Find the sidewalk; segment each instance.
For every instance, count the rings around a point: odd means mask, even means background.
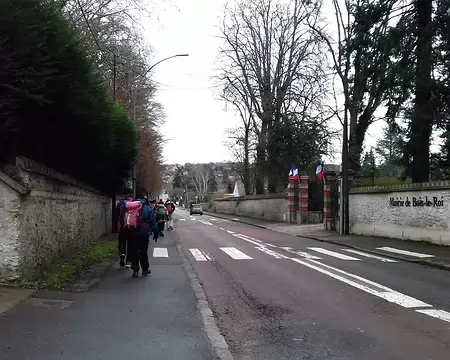
[[[184,261],[180,253],[176,258],[156,258],[151,265],[152,274],[147,277],[131,278],[131,270],[114,266],[96,288],[84,293],[39,291],[17,305],[0,315],[0,359],[5,360],[31,359],[40,360],[73,360],[78,359],[91,360],[146,359],[171,360],[212,360],[214,357],[197,304],[196,296],[184,267]],[[176,240],[173,235],[168,235],[158,241],[156,246],[165,246],[171,254],[177,254]]]
[[[351,235],[340,235],[334,232],[329,231],[325,231],[322,224],[308,224],[302,225],[273,222],[236,215],[225,214],[205,211],[205,214],[262,228],[305,238],[334,244],[382,256],[443,269],[450,270],[450,247],[436,245],[427,242],[405,241],[397,239],[367,236]],[[430,256],[420,258],[419,255],[404,254],[384,251],[378,248],[388,247],[407,251],[420,254],[420,256]]]

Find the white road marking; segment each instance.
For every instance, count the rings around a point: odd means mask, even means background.
[[[253,259],[253,258],[245,254],[239,250],[233,247],[220,247],[220,251],[221,250],[231,257],[236,260],[245,259]]]
[[[153,251],[153,257],[168,257],[168,252],[167,248],[157,248],[155,247]]]
[[[236,233],[230,230],[225,230],[230,234],[233,234]]]
[[[256,239],[252,240],[245,237],[243,236],[245,235],[239,234],[233,234],[233,236],[237,237],[245,241],[249,242],[258,246],[263,246],[260,241]]]
[[[232,220],[237,221],[241,220],[237,218],[232,218]]]
[[[220,230],[225,230],[225,229],[220,227]]]
[[[278,259],[290,259],[289,257],[278,253],[272,250],[268,249],[265,247],[259,246],[255,246],[256,249],[261,251]]]
[[[193,217],[190,217],[190,220],[197,220]]]
[[[210,220],[214,221],[218,221],[218,219],[214,218],[211,217]]]
[[[178,220],[182,221],[186,221],[186,219],[182,218]]]
[[[344,251],[350,252],[355,254],[360,255],[365,257],[377,259],[383,262],[387,262],[394,263],[398,261],[391,259],[390,259],[375,255],[371,254],[356,250],[350,249],[341,249]]]
[[[420,258],[427,258],[434,257],[434,255],[425,254],[408,251],[406,250],[398,249],[390,247],[381,247],[376,249],[381,250],[396,253],[405,255],[412,256]]]
[[[207,221],[203,220],[197,220],[200,222],[206,225],[213,226],[213,224]]]
[[[196,261],[212,261],[212,259],[210,255],[203,251],[196,248],[193,248],[189,249]]]
[[[406,308],[431,307],[433,306],[431,305],[409,296],[398,292],[394,290],[364,278],[327,265],[314,260],[304,260],[293,258],[291,260],[327,275],[354,287],[381,298]]]
[[[435,318],[448,322],[450,322],[450,313],[442,310],[432,309],[419,309],[415,311]]]
[[[331,251],[326,249],[314,247],[308,247],[308,249],[327,255],[338,258],[344,260],[360,261],[361,260],[347,255],[346,255]]]
[[[312,255],[306,252],[297,251],[292,249],[293,248],[287,247],[281,247],[286,251],[295,254],[296,254],[303,257],[307,259],[317,260],[321,260],[323,258],[316,256]]]

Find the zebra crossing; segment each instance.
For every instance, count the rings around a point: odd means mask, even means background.
[[[398,260],[358,250],[345,248],[336,250],[332,250],[320,247],[307,247],[304,249],[298,249],[291,247],[280,246],[269,244],[248,236],[232,232],[230,234],[239,239],[251,244],[254,250],[258,250],[254,254],[261,253],[279,259],[289,259],[296,258],[310,260],[338,259],[344,261],[377,261],[385,263],[397,263]],[[246,250],[235,247],[229,246],[224,247],[218,246],[216,250],[218,254],[224,254],[234,260],[255,260],[255,255]],[[200,262],[208,262],[215,261],[215,257],[205,249],[199,248],[189,248],[189,253],[194,260]],[[167,248],[159,247],[155,247],[152,252],[152,258],[169,258],[169,253]],[[421,258],[428,254],[413,253],[416,255],[409,255]],[[391,248],[385,252],[393,251]],[[402,249],[394,249],[399,251]],[[173,256],[177,256],[174,252]]]

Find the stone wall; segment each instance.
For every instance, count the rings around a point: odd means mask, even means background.
[[[380,186],[364,188],[356,188],[351,190],[349,203],[350,211],[350,232],[354,234],[379,236],[420,241],[426,241],[450,246],[450,234],[449,230],[450,222],[450,181],[417,184],[392,186]]]
[[[15,180],[3,173],[0,176],[0,281],[9,280],[20,277],[29,279],[39,277],[50,264],[84,248],[103,234],[111,230],[111,199],[84,185],[80,184],[65,176],[26,159],[17,159]]]
[[[275,195],[255,196],[250,196],[235,198],[218,199],[214,200],[213,211],[220,213],[232,214],[275,221],[287,221],[289,212],[289,201],[286,195],[282,194],[273,194]]]

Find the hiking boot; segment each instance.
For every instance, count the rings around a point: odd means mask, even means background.
[[[135,271],[134,269],[132,276],[133,278],[137,278],[138,276],[138,271]]]
[[[120,255],[120,261],[119,263],[120,267],[124,267],[125,265],[125,254],[121,254],[123,255]]]
[[[143,269],[142,274],[144,276],[146,276],[151,274],[151,270],[149,269],[144,271]]]

